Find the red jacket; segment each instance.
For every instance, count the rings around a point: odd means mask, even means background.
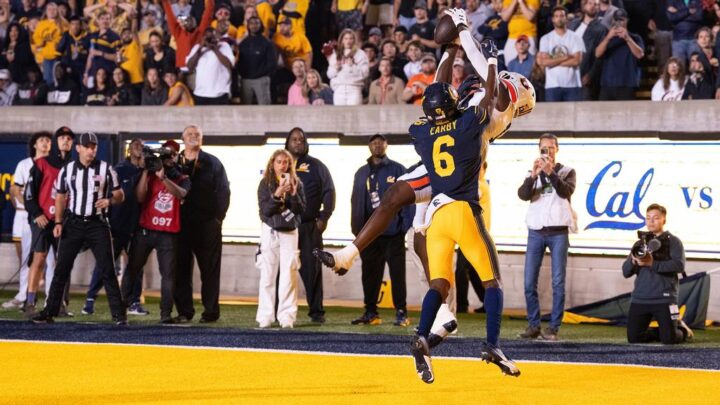
[[[177,21],[170,4],[169,0],[166,0],[162,2],[167,20],[169,30],[176,42],[176,67],[180,68],[186,66],[186,58],[195,44],[199,43],[203,36],[205,31],[210,25],[212,21],[214,12],[215,4],[215,0],[205,0],[205,6],[201,20],[195,30],[191,32],[184,30]]]

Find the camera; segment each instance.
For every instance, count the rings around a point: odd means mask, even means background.
[[[173,152],[171,149],[162,147],[158,148],[152,148],[148,146],[143,146],[143,154],[145,167],[148,172],[156,172],[163,168],[163,160],[173,157]]]
[[[549,152],[548,148],[542,148],[541,151],[541,156],[543,157],[547,157],[549,156]]]
[[[655,237],[654,233],[650,232],[638,231],[637,233],[638,237],[638,241],[636,241],[631,250],[632,255],[638,258],[643,258],[650,254],[650,255],[660,249],[662,245],[661,241]]]

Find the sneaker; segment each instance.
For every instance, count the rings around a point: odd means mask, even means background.
[[[173,319],[174,323],[177,324],[186,324],[190,322],[191,322],[191,318],[188,317],[184,315],[179,315],[174,318]]]
[[[85,304],[81,311],[81,313],[85,315],[89,315],[94,314],[94,299],[86,299]]]
[[[549,327],[543,329],[540,334],[540,338],[543,340],[552,341],[557,341],[558,339],[559,329]]]
[[[394,324],[392,325],[405,327],[410,325],[410,320],[408,316],[407,315],[407,311],[403,309],[398,309],[396,312],[396,320],[392,323]]]
[[[114,322],[116,326],[128,326],[128,322],[126,318],[114,317],[113,318],[113,322]]]
[[[528,326],[525,330],[525,331],[519,334],[518,335],[519,338],[528,339],[535,339],[539,337],[541,333],[540,327],[538,327]]]
[[[416,371],[421,380],[426,383],[429,384],[434,381],[434,377],[431,362],[430,351],[427,340],[421,336],[416,335],[411,339],[410,348],[414,360]]]
[[[483,348],[480,355],[481,360],[483,360],[487,363],[492,363],[497,365],[502,370],[503,374],[517,377],[520,375],[520,371],[514,362],[505,356],[501,349],[489,343],[483,342]]]
[[[60,308],[58,313],[57,317],[62,318],[74,317],[74,313],[68,311],[66,304],[63,303]]]
[[[130,305],[127,312],[129,315],[144,316],[151,314],[143,307],[141,303],[137,302]]]
[[[331,253],[317,248],[313,250],[313,255],[320,260],[322,264],[331,269],[337,274],[341,276],[346,274],[348,272],[348,268],[336,267],[336,263],[334,255]]]
[[[165,316],[167,317],[162,317],[160,320],[160,324],[169,325],[173,324],[175,323],[174,318],[173,318],[170,316]]]
[[[456,330],[458,325],[456,320],[452,320],[442,325],[444,327],[440,330],[436,331],[436,333],[431,332],[428,336],[427,340],[428,344],[431,349],[439,345],[448,335],[452,333]]]
[[[265,322],[260,322],[258,323],[258,327],[264,329],[269,328],[271,326],[271,322],[267,321]]]
[[[281,323],[280,325],[282,329],[293,329],[294,326],[293,323]]]
[[[21,309],[22,309],[24,303],[23,302],[13,298],[13,299],[10,300],[5,302],[1,305],[2,309],[6,310]]]
[[[28,318],[32,318],[38,314],[36,308],[35,304],[26,304],[23,309],[24,315]]]
[[[326,321],[324,315],[316,315],[311,317],[311,322],[315,324],[324,324]]]
[[[685,341],[692,341],[694,338],[694,333],[690,327],[681,319],[678,322],[678,327],[681,331],[685,337]]]
[[[31,317],[31,322],[35,324],[41,324],[54,323],[53,317],[48,314],[47,312],[43,311],[40,312]]]
[[[350,322],[353,325],[378,325],[383,324],[379,314],[375,313],[365,312],[362,316]]]

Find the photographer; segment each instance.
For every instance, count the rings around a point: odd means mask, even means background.
[[[187,66],[190,71],[196,73],[194,96],[197,105],[228,105],[231,85],[231,75],[235,59],[231,46],[223,41],[218,41],[215,30],[208,28],[205,32],[201,43],[193,47],[187,59]]]
[[[622,267],[624,277],[628,278],[637,275],[633,289],[628,317],[627,336],[629,343],[643,343],[660,340],[664,344],[676,344],[692,338],[694,333],[680,318],[678,306],[678,297],[679,285],[678,274],[685,271],[685,252],[682,242],[676,237],[663,229],[666,222],[666,208],[658,204],[651,204],[646,211],[646,225],[649,232],[639,232],[640,239],[634,246]],[[659,329],[647,329],[653,317],[659,323]]]
[[[122,291],[125,301],[131,308],[140,305],[134,293],[134,287],[142,278],[144,265],[153,249],[157,250],[157,257],[161,279],[160,323],[174,323],[171,314],[173,305],[174,279],[178,241],[177,236],[181,229],[180,214],[180,205],[190,188],[190,180],[188,176],[181,173],[177,164],[180,147],[175,141],[169,140],[163,144],[161,151],[146,150],[145,165],[135,190],[137,201],[141,204],[140,213],[139,228],[134,236],[129,255],[128,266],[122,280]]]

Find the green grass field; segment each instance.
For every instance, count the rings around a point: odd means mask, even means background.
[[[326,307],[326,323],[321,326],[311,323],[306,315],[307,307],[301,305],[298,312],[298,320],[294,328],[307,332],[328,332],[403,335],[411,334],[418,321],[419,313],[415,311],[409,311],[412,323],[409,327],[392,326],[395,311],[382,309],[380,313],[384,324],[376,326],[357,326],[349,323],[363,312],[361,308],[355,308],[334,306]],[[560,337],[563,341],[585,343],[626,344],[625,328],[616,326],[567,324],[562,327]],[[195,307],[197,312],[191,327],[253,328],[257,326],[255,322],[256,304],[236,302],[221,305],[221,318],[216,324],[197,324],[202,307],[197,299]],[[81,310],[84,303],[84,294],[72,294],[70,309],[76,316],[69,318],[58,318],[55,322],[95,322],[99,323],[110,322],[110,315],[106,297],[103,295],[99,296],[95,308],[96,312],[92,315],[82,315]],[[485,335],[485,314],[458,314],[459,337],[481,337]],[[159,299],[155,297],[147,297],[145,306],[151,313],[147,316],[129,316],[129,322],[133,325],[150,325],[159,323]],[[696,330],[692,347],[720,347],[720,328],[712,327],[705,330]],[[523,319],[515,319],[504,316],[501,339],[517,339],[517,334],[524,330],[527,322]],[[0,319],[23,320],[23,314],[16,310],[0,310]],[[2,291],[0,295],[0,299],[3,303],[14,295],[11,291]],[[275,323],[274,328],[280,327]]]

